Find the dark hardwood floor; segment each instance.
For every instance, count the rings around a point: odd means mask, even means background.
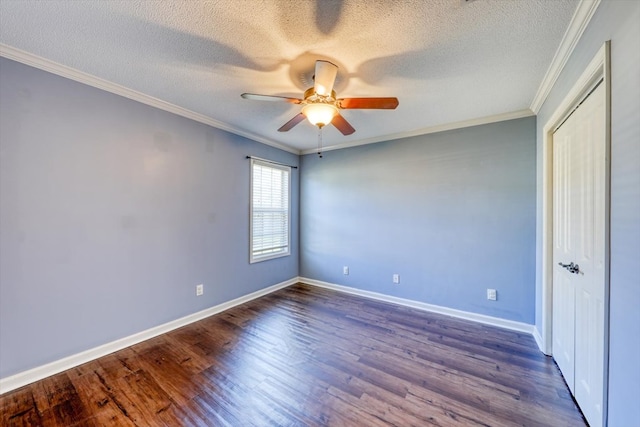
[[[582,426],[586,425],[553,361],[541,354],[531,336],[430,313],[299,284],[0,396],[1,426],[26,425],[49,426],[319,426],[328,425],[353,426],[455,426],[470,425],[493,426]]]

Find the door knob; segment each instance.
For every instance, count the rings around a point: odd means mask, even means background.
[[[560,262],[557,264],[566,269],[571,273],[578,274],[584,274],[580,271],[578,263],[577,265],[572,262],[569,264],[564,264]]]

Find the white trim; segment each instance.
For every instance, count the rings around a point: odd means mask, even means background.
[[[298,155],[316,153],[316,149],[299,150],[253,133],[241,130],[200,113],[195,112],[95,76],[2,43],[0,43],[0,56],[103,90],[198,122]],[[324,147],[322,151],[328,151],[427,134],[527,117],[535,114],[529,109],[517,111],[423,128],[415,130],[365,139]]]
[[[547,122],[543,127],[542,166],[542,252],[541,267],[542,305],[541,309],[542,317],[540,348],[546,355],[552,355],[553,267],[553,177],[552,173],[553,165],[553,132],[576,105],[583,99],[598,80],[603,79],[605,91],[605,142],[606,146],[605,221],[605,285],[604,341],[605,351],[603,363],[604,387],[602,407],[603,425],[608,425],[608,387],[609,355],[609,296],[610,274],[610,188],[611,104],[610,41],[606,41],[589,64]]]
[[[0,379],[0,395],[23,386],[88,362],[133,345],[221,312],[297,283],[298,277],[285,281],[268,287],[192,314],[117,340],[58,360],[5,378]]]
[[[484,324],[529,334],[533,334],[534,329],[534,325],[524,323],[455,309],[387,295],[383,294],[340,285],[302,277],[300,277],[299,281],[306,284],[350,294],[405,306],[421,310],[450,316],[462,319]]]
[[[256,157],[250,157],[250,164],[249,219],[249,263],[252,264],[291,255],[291,193],[292,179],[291,175],[292,167],[288,165],[267,160]],[[287,204],[287,248],[286,252],[280,252],[268,255],[254,256],[253,250],[254,248],[254,207],[253,203],[254,197],[254,168],[255,164],[265,167],[279,170],[287,173]]]
[[[572,19],[554,56],[538,89],[531,104],[530,109],[537,115],[545,101],[572,53],[600,3],[600,0],[581,0],[577,7]]]
[[[533,116],[535,114],[529,109],[524,109],[516,111],[478,118],[432,126],[415,130],[354,141],[323,147],[323,151],[329,151],[376,143],[417,136],[464,128],[516,119]],[[300,151],[300,154],[316,154],[318,149],[308,149]]]
[[[541,351],[548,356],[552,355],[551,354],[545,353],[543,350],[543,340],[537,327],[534,327],[533,330],[533,336],[536,343]]]
[[[192,323],[250,301],[300,282],[310,285],[359,296],[396,304],[417,309],[441,314],[533,335],[538,343],[537,331],[533,325],[444,307],[344,286],[302,277],[295,277],[288,280],[220,304],[201,311],[120,339],[17,374],[12,376],[0,379],[0,395],[42,379],[75,367],[136,344]]]
[[[73,80],[159,109],[244,137],[295,154],[299,155],[301,151],[250,132],[244,131],[207,116],[131,89],[95,76],[33,54],[4,44],[0,43],[0,56]]]
[[[608,70],[610,45],[608,41],[601,48],[545,125],[543,129],[542,166],[542,252],[541,267],[542,299],[541,350],[546,354],[552,354],[551,332],[552,324],[551,320],[552,306],[552,277],[553,271],[552,260],[553,228],[552,219],[553,215],[552,198],[552,135],[553,131],[600,77],[607,77],[605,82],[608,86],[609,75]],[[609,99],[609,89],[607,89],[606,99]]]

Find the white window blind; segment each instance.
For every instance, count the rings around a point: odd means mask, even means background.
[[[290,209],[289,205],[290,193],[290,168],[256,159],[251,159],[251,181],[250,246],[250,262],[257,262],[290,254]]]

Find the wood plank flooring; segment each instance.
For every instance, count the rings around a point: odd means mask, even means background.
[[[516,426],[582,426],[586,425],[554,363],[540,352],[531,336],[309,286],[298,284],[0,396],[1,426],[390,426]]]

